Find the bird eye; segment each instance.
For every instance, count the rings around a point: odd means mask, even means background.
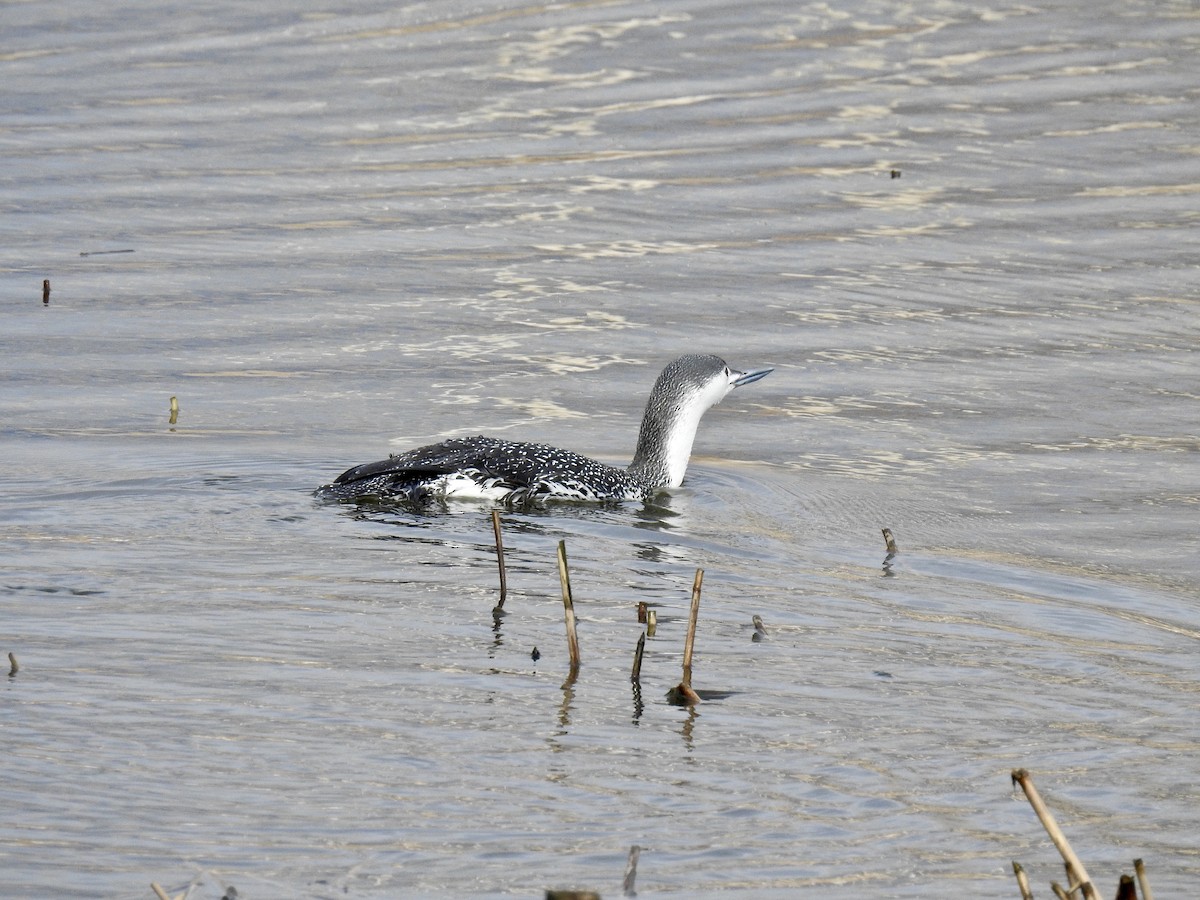
[[[724,370],[725,377],[729,377],[731,375],[731,371],[729,367],[727,365]]]

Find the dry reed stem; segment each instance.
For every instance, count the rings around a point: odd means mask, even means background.
[[[1143,900],[1153,900],[1153,894],[1151,890],[1146,876],[1144,863],[1142,859],[1138,857],[1133,863],[1139,890]]]
[[[692,673],[692,662],[695,636],[697,625],[703,575],[703,569],[697,569],[692,590],[691,606],[683,658],[683,670],[682,685],[686,688],[691,689]]]
[[[506,570],[502,537],[500,515],[498,510],[492,510],[491,515],[499,571],[500,589],[499,600],[494,610],[502,612],[507,593]]]
[[[1012,771],[1011,777],[1014,783],[1019,784],[1046,831],[1063,858],[1074,878],[1082,889],[1082,896],[1090,900],[1099,900],[1099,896],[1081,862],[1071,847],[1066,837],[1040,796],[1028,772],[1022,768]]]
[[[668,702],[674,705],[689,706],[700,702],[701,698],[691,687],[692,673],[692,662],[695,634],[697,626],[703,570],[697,569],[693,587],[691,607],[683,658],[682,681],[667,692]]]
[[[570,663],[572,673],[576,672],[580,665],[580,653],[576,628],[576,623],[564,540],[559,542],[557,556],[562,593]]]
[[[1022,896],[1022,900],[1033,900],[1033,896],[1027,875],[1019,862],[1013,860],[1012,865]]]

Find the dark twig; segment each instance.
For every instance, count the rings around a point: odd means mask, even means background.
[[[643,659],[646,636],[644,631],[639,638],[635,652],[634,662],[631,674],[631,681],[635,684],[640,684],[640,673]]]

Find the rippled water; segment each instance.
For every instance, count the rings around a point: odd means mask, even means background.
[[[367,4],[332,13],[289,4],[113,7],[89,1],[3,5],[0,232],[4,378],[0,385],[0,636],[22,666],[3,686],[0,858],[9,895],[147,897],[151,880],[194,897],[371,896],[537,896],[547,887],[586,887],[619,897],[627,848],[641,844],[641,895],[1016,897],[1009,861],[1022,860],[1041,896],[1062,866],[1008,772],[1028,766],[1105,895],[1140,856],[1160,896],[1190,897],[1200,879],[1200,676],[1197,201],[1200,190],[1200,16],[1192,2],[980,4],[638,2]],[[777,369],[706,416],[687,484],[653,509],[568,507],[505,514],[511,596],[500,622],[488,510],[464,504],[428,513],[316,505],[309,492],[345,468],[436,437],[484,432],[558,443],[617,462],[629,458],[645,392],[666,360],[696,350]],[[695,569],[705,569],[695,683],[710,698],[690,712],[664,702],[678,671]],[[554,549],[568,543],[585,662],[569,684]],[[658,605],[639,695],[629,682],[639,600]],[[902,552],[885,566],[882,527],[894,530]],[[752,642],[754,614],[766,620],[770,640]]]

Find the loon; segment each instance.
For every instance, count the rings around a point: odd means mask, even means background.
[[[509,505],[527,505],[549,500],[618,501],[647,501],[660,490],[681,485],[702,413],[719,402],[735,387],[755,382],[772,372],[771,368],[737,371],[715,355],[685,355],[670,363],[659,375],[646,406],[633,459],[627,469],[611,466],[574,452],[547,445],[477,436],[451,439],[346,470],[332,483],[317,489],[318,498],[333,500],[400,500],[418,504],[434,499],[454,497],[500,501]]]

